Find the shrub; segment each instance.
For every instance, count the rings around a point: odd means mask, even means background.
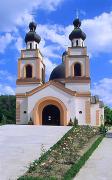
[[[7,118],[4,114],[2,117],[1,124],[5,125],[7,121]]]
[[[100,129],[100,133],[105,135],[107,131],[107,128],[106,130],[105,125],[101,124]]]
[[[74,121],[74,126],[78,126],[78,120],[75,116]]]
[[[30,116],[30,121],[29,119],[28,125],[33,125],[33,121],[31,117]]]
[[[73,126],[74,124],[71,118],[70,119],[70,120],[68,124],[68,126]]]

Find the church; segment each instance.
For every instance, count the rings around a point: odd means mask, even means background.
[[[29,31],[25,37],[26,49],[21,50],[21,55],[18,61],[18,75],[16,83],[16,124],[28,124],[31,120],[34,125],[44,125],[67,126],[71,119],[73,122],[76,117],[79,125],[85,125],[100,126],[103,121],[104,117],[104,105],[102,101],[100,101],[98,96],[92,96],[91,93],[90,62],[89,57],[87,54],[87,48],[84,43],[86,38],[86,34],[81,30],[81,21],[77,17],[73,23],[74,27],[73,31],[70,33],[69,38],[71,44],[63,54],[62,57],[61,64],[54,68],[50,75],[48,82],[45,82],[45,74],[46,68],[44,62],[44,58],[39,48],[39,44],[41,40],[40,36],[36,32],[36,25],[33,21],[29,25]]]

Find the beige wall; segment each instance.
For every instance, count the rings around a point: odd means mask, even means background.
[[[20,124],[28,124],[28,102],[27,98],[16,98],[16,102],[17,100],[20,104],[20,121],[15,123]],[[26,114],[23,112],[26,111]]]
[[[90,83],[66,83],[65,87],[74,91],[81,92],[89,92],[90,90]]]
[[[40,99],[51,96],[57,98],[63,102],[67,109],[67,120],[69,123],[70,118],[74,120],[75,116],[78,118],[79,122],[79,124],[85,124],[85,102],[90,98],[86,97],[78,97],[72,96],[55,87],[52,85],[49,86],[44,89],[43,89],[40,91],[29,97],[28,98],[28,109],[29,119],[31,115],[32,117],[33,109],[35,105]],[[79,114],[79,111],[82,111],[82,114]]]
[[[98,125],[97,122],[98,122],[98,116],[99,116],[99,127],[101,125],[101,114],[103,117],[104,118],[104,108],[99,108],[99,103],[96,104],[91,104],[91,123],[94,126]],[[98,113],[98,112],[100,112]],[[98,115],[99,114],[99,115]]]
[[[26,85],[16,85],[16,94],[23,93],[25,93],[32,90],[40,85],[41,84],[30,84]]]

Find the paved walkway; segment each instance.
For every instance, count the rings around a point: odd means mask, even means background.
[[[41,149],[42,145],[43,144],[46,150],[47,150],[63,136],[70,128],[71,127],[61,126],[57,126],[59,127],[53,126],[39,126],[11,125],[0,126],[0,180],[17,180],[17,176],[18,177],[22,175],[26,172],[29,163],[36,159],[38,159],[41,153]]]
[[[76,180],[112,180],[112,138],[104,138],[104,139],[97,149],[95,151],[93,154],[82,168],[75,178],[73,179]],[[112,134],[112,130],[107,137],[112,137],[112,136],[109,135]]]

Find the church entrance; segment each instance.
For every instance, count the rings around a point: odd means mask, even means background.
[[[50,105],[52,104],[45,106],[42,112],[42,125],[60,125],[60,111],[58,107],[54,105]]]

